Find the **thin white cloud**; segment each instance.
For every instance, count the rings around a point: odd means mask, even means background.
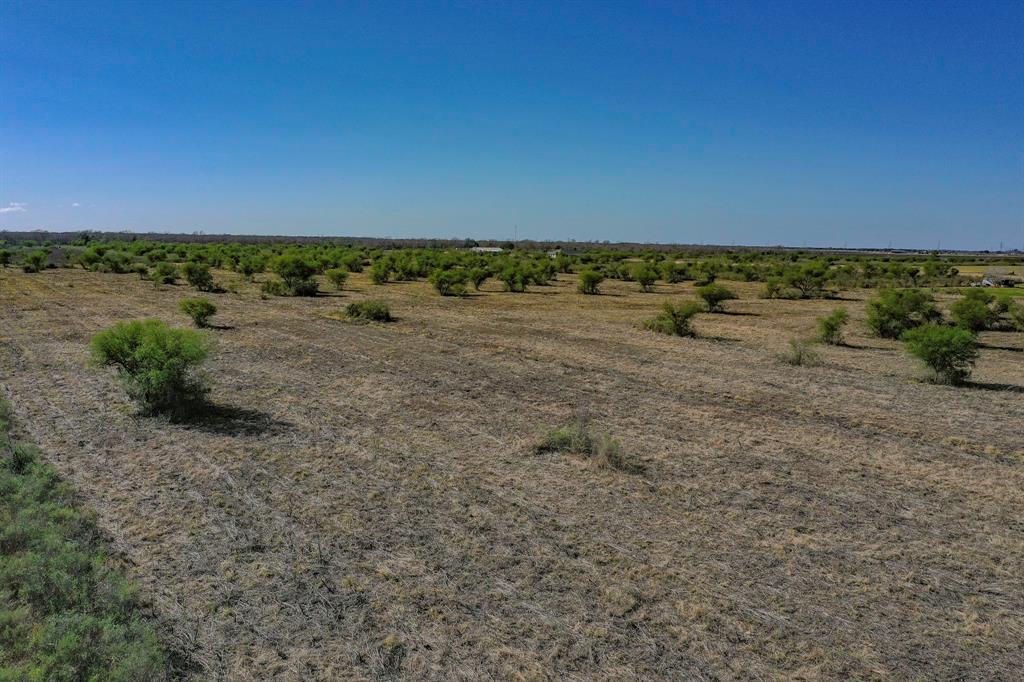
[[[70,205],[73,207],[79,207],[81,204],[78,202],[74,202]]]
[[[27,204],[20,202],[10,202],[6,207],[0,207],[0,214],[7,213],[26,212],[27,208]]]

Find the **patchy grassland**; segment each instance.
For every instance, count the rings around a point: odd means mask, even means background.
[[[694,299],[694,284],[658,285],[647,295],[633,283],[606,280],[599,296],[579,295],[572,275],[521,294],[504,293],[493,279],[462,298],[440,297],[426,281],[371,285],[368,274],[352,273],[343,291],[312,298],[259,298],[259,285],[216,273],[235,293],[211,294],[218,308],[217,350],[209,364],[217,416],[197,424],[138,417],[110,374],[86,366],[89,335],[119,320],[156,317],[184,327],[177,303],[192,294],[187,287],[157,287],[136,277],[59,269],[32,275],[0,272],[0,379],[29,435],[84,496],[168,628],[173,648],[189,653],[200,679],[714,679],[847,678],[1008,679],[1024,667],[1024,343],[1019,333],[985,331],[973,383],[961,388],[928,384],[897,342],[867,336],[864,326],[865,291],[845,292],[840,300],[761,300],[761,284],[728,282],[741,299],[725,302],[726,313],[693,317],[697,338],[667,337],[641,328],[665,303]],[[635,472],[594,466],[582,455],[536,451],[545,434],[583,414],[638,462]],[[851,312],[844,346],[820,346],[821,366],[791,367],[776,360],[791,338],[813,335],[816,319],[839,306]],[[331,318],[348,304],[368,299],[388,303],[396,323],[357,326]]]

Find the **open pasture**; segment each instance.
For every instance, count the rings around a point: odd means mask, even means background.
[[[216,349],[207,365],[215,411],[191,424],[139,416],[110,372],[87,365],[89,336],[119,320],[155,318],[186,327],[178,302],[194,293],[186,286],[156,286],[135,276],[56,268],[29,275],[9,268],[0,272],[0,385],[25,431],[96,512],[128,576],[140,585],[185,676],[197,679],[705,679],[852,678],[1005,679],[1024,664],[1024,334],[982,331],[980,357],[970,383],[956,387],[921,382],[919,365],[894,341],[869,336],[864,326],[866,290],[842,291],[838,300],[765,300],[759,283],[726,282],[740,295],[720,313],[695,316],[696,339],[663,336],[640,327],[665,302],[693,299],[694,283],[663,284],[643,294],[633,282],[605,281],[598,296],[580,295],[573,274],[513,295],[492,280],[464,297],[442,297],[425,281],[372,284],[368,273],[351,273],[343,290],[314,297],[261,297],[259,285],[218,270],[233,291],[213,294]],[[534,452],[543,434],[580,416],[615,438],[640,467],[630,472],[596,468],[576,455]],[[794,368],[777,360],[791,338],[813,335],[816,320],[838,306],[850,311],[846,345],[821,347],[822,365]],[[388,324],[353,324],[336,318],[344,305],[361,300],[385,300],[397,320]]]

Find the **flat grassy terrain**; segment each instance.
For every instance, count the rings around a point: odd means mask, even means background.
[[[214,296],[217,349],[208,365],[217,411],[204,421],[184,425],[138,416],[111,373],[87,366],[89,337],[118,320],[154,317],[185,327],[177,302],[195,294],[187,286],[156,286],[137,277],[61,269],[32,274],[0,270],[0,389],[52,465],[79,490],[159,616],[173,652],[192,661],[195,679],[284,680],[391,679],[1013,679],[1024,666],[1024,345],[1021,333],[987,332],[971,385],[956,388],[920,382],[921,369],[895,342],[869,337],[863,325],[866,291],[846,292],[839,301],[760,300],[761,285],[729,283],[742,297],[724,304],[729,314],[696,316],[697,340],[662,336],[639,327],[664,302],[693,298],[692,282],[640,293],[635,284],[607,280],[600,296],[580,296],[570,275],[524,294],[504,294],[493,280],[467,298],[441,298],[424,282],[371,285],[365,274],[351,275],[346,291],[320,297],[261,299],[254,283]],[[637,473],[595,468],[575,455],[534,452],[544,434],[584,413],[643,466]],[[792,367],[777,360],[790,338],[812,335],[816,318],[839,306],[851,311],[847,346],[823,348],[820,367]],[[384,325],[355,325],[334,318],[346,303],[385,299],[398,321]]]

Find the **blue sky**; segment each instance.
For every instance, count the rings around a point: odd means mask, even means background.
[[[114,229],[251,233],[506,238],[548,238],[711,243],[989,248],[1024,248],[1024,2],[476,3],[164,2],[5,2],[0,3],[0,229]]]

